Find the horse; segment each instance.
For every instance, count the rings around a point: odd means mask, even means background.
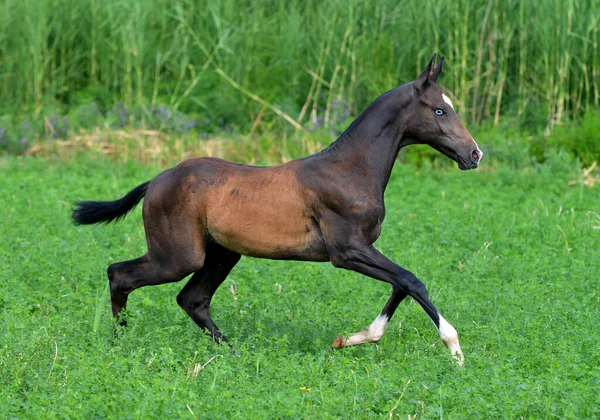
[[[408,296],[416,300],[434,323],[442,341],[460,366],[464,359],[455,328],[441,315],[430,299],[425,285],[411,272],[393,262],[376,249],[373,245],[380,235],[385,214],[384,193],[400,149],[410,144],[427,144],[456,162],[460,170],[477,168],[484,154],[463,125],[450,100],[436,84],[442,70],[443,56],[436,67],[435,53],[426,67],[416,80],[394,88],[375,99],[332,144],[318,153],[277,166],[257,167],[206,157],[187,160],[143,183],[116,201],[83,201],[74,203],[72,218],[75,225],[109,223],[121,219],[143,199],[143,219],[148,250],[146,254],[136,259],[111,264],[107,271],[113,317],[124,327],[127,321],[122,317],[129,294],[140,287],[179,281],[193,273],[176,298],[177,303],[215,342],[229,342],[210,316],[211,298],[242,256],[272,259],[324,262],[388,283],[392,286],[391,296],[374,321],[360,332],[336,338],[331,347],[337,349],[380,340],[399,304]]]

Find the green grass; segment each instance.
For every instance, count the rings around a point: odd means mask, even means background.
[[[423,310],[410,299],[402,303],[380,343],[332,352],[328,347],[338,334],[354,332],[369,324],[383,306],[391,290],[385,284],[323,264],[243,259],[215,296],[212,309],[215,320],[236,345],[235,350],[212,344],[174,302],[182,283],[141,289],[130,295],[129,329],[118,339],[113,338],[105,270],[109,263],[142,255],[146,251],[139,209],[119,224],[102,227],[73,227],[69,221],[71,202],[80,199],[113,199],[160,171],[154,167],[82,156],[67,160],[0,157],[2,223],[0,229],[0,411],[5,418],[233,418],[349,418],[385,417],[462,418],[598,418],[597,392],[600,387],[599,296],[597,275],[600,270],[600,224],[598,190],[567,183],[578,178],[577,165],[565,154],[554,154],[542,165],[514,169],[505,165],[468,172],[397,164],[387,191],[387,216],[378,248],[423,279],[442,314],[457,328],[466,357],[464,369],[455,365]]]

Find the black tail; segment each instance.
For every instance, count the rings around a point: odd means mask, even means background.
[[[136,187],[120,199],[113,201],[83,201],[75,203],[76,207],[73,211],[72,220],[75,225],[107,223],[120,220],[122,218],[138,204],[145,195],[150,180]]]

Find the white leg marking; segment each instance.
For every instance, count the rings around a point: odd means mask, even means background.
[[[442,93],[442,98],[454,111],[454,107],[451,100],[450,101],[449,97]]]
[[[373,322],[366,328],[359,332],[353,334],[346,340],[344,336],[339,336],[334,342],[332,347],[337,349],[356,345],[368,342],[376,342],[380,340],[385,332],[390,319],[386,315],[379,314]],[[454,327],[449,323],[438,312],[439,318],[439,332],[441,340],[450,351],[452,355],[460,366],[463,366],[464,358],[458,339],[458,335]]]
[[[332,347],[337,348],[347,347],[369,342],[375,342],[379,341],[385,332],[389,321],[389,319],[386,315],[379,314],[373,322],[366,328],[359,332],[352,334],[347,340],[342,336],[337,338]]]
[[[450,324],[438,313],[439,317],[439,331],[440,337],[444,344],[450,351],[453,357],[457,360],[458,364],[462,366],[464,360],[464,356],[461,350],[460,345],[458,339],[458,335],[454,327]]]
[[[381,339],[385,332],[389,321],[389,318],[385,315],[379,314],[376,318],[368,328],[369,337],[373,342],[377,342]]]

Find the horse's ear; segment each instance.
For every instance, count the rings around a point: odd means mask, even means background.
[[[430,79],[433,83],[437,83],[437,81],[441,73],[443,65],[444,59],[444,57],[442,57],[439,62],[435,68],[433,72],[433,74]]]
[[[417,90],[417,91],[421,91],[426,84],[430,81],[434,73],[434,69],[436,54],[434,53],[429,63],[423,71],[415,81],[414,84]]]

